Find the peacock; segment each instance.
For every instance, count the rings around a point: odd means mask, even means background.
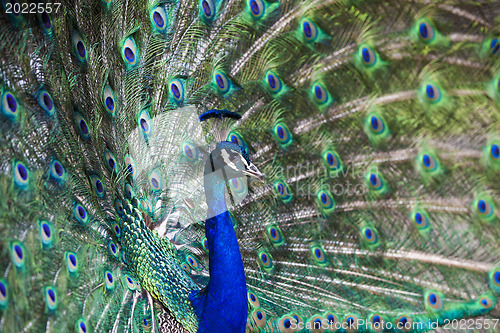
[[[143,0],[1,0],[0,29],[0,332],[143,332],[206,333],[279,332],[283,333],[472,331],[497,333],[500,329],[500,2],[492,0]]]

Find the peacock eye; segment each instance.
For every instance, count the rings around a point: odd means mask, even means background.
[[[157,7],[152,10],[152,11],[150,15],[151,22],[153,26],[156,30],[160,32],[164,32],[166,29],[168,21],[166,13],[163,7]]]
[[[12,242],[10,246],[11,259],[13,264],[19,269],[23,269],[26,259],[25,250],[23,245],[19,242]]]
[[[65,255],[66,266],[69,273],[73,276],[78,273],[78,262],[76,254],[72,252],[66,252]]]
[[[313,257],[318,264],[322,265],[327,263],[327,261],[324,250],[318,246],[313,246],[311,249],[311,251],[313,255]]]
[[[360,50],[361,60],[366,67],[370,67],[374,65],[377,61],[377,56],[373,49],[368,46],[367,46],[360,48]]]
[[[439,164],[437,160],[432,154],[428,153],[423,153],[420,158],[421,164],[423,167],[425,171],[429,171],[431,172],[437,170]]]
[[[150,135],[152,131],[152,123],[149,115],[147,111],[145,109],[140,115],[138,121],[138,122],[140,129],[144,135]]]
[[[426,306],[429,308],[433,310],[441,310],[443,306],[443,302],[441,296],[433,292],[429,292],[426,298]]]
[[[54,239],[54,236],[52,231],[52,227],[49,222],[45,221],[40,221],[39,225],[40,229],[40,236],[42,244],[43,249],[48,249],[52,247]]]
[[[82,204],[78,203],[75,203],[73,212],[74,216],[79,223],[81,224],[85,224],[89,222],[89,217],[87,212],[85,208]]]
[[[321,210],[325,213],[331,213],[335,208],[335,202],[330,192],[325,190],[325,191],[322,190],[317,193],[317,200],[320,206]]]
[[[129,290],[135,290],[136,288],[136,286],[133,280],[129,275],[125,274],[125,278],[126,284]]]
[[[175,80],[173,80],[170,84],[170,92],[172,96],[176,102],[180,102],[183,100],[184,96],[184,87],[182,81],[181,81],[177,79]]]
[[[54,311],[57,307],[57,295],[56,290],[52,287],[46,287],[44,288],[45,300],[47,309],[50,312]]]
[[[213,0],[201,0],[201,9],[202,17],[207,20],[212,20],[215,16],[215,10],[216,12],[215,4]]]
[[[90,133],[87,122],[86,121],[80,113],[76,112],[75,113],[75,122],[77,129],[84,140],[89,140],[90,138]]]
[[[260,18],[264,15],[265,9],[265,8],[264,4],[262,0],[250,0],[249,2],[249,6],[252,17],[256,18]]]
[[[14,172],[14,183],[17,187],[21,189],[25,189],[28,186],[29,182],[29,170],[25,164],[19,161],[18,161],[14,163],[13,174]]]
[[[312,21],[308,19],[304,19],[301,24],[302,28],[303,35],[306,41],[312,42],[312,41],[316,40],[316,39],[318,35],[318,30],[316,26]]]
[[[131,177],[134,178],[136,173],[136,170],[134,160],[129,156],[125,156],[125,158],[124,159],[127,170]]]
[[[438,102],[441,98],[441,92],[439,88],[434,84],[428,84],[425,86],[425,90],[426,98],[427,98],[429,102],[434,103]]]
[[[268,71],[266,75],[266,79],[269,90],[273,93],[277,93],[281,91],[282,87],[282,82],[280,78],[274,73],[272,71]]]
[[[55,111],[53,100],[51,96],[46,90],[42,89],[38,92],[37,97],[37,99],[38,103],[46,113],[49,117],[50,116],[54,115]]]
[[[229,91],[230,85],[229,81],[226,76],[226,75],[219,71],[216,71],[214,75],[214,80],[217,88],[221,93],[225,93]]]
[[[292,135],[287,126],[283,123],[279,123],[275,125],[274,130],[275,135],[277,139],[277,140],[281,145],[286,146],[291,143],[292,139]]]
[[[108,150],[107,149],[104,153],[104,163],[109,170],[109,171],[113,172],[116,171],[116,159],[112,153]]]
[[[78,31],[74,30],[72,34],[72,40],[74,51],[77,57],[81,62],[85,62],[87,60],[86,58],[87,54],[86,49],[86,45],[81,35]]]
[[[110,291],[114,289],[115,283],[114,277],[112,273],[112,272],[107,270],[104,274],[105,286],[108,291]]]
[[[77,329],[76,331],[79,333],[87,333],[87,329],[88,331],[85,321],[83,319],[79,319],[76,323],[76,325],[75,325]]]
[[[94,190],[94,191],[98,197],[103,197],[105,193],[104,186],[102,182],[98,176],[91,176],[91,183]]]
[[[122,51],[122,57],[126,64],[130,66],[135,66],[138,62],[138,50],[137,46],[133,37],[128,37],[123,44]]]
[[[435,31],[433,26],[430,23],[426,22],[421,22],[418,26],[418,35],[421,41],[427,43],[433,40],[435,35]]]
[[[162,186],[162,181],[160,175],[158,171],[155,170],[151,172],[150,179],[150,184],[152,188],[153,191],[157,191],[161,190]]]
[[[500,54],[499,49],[500,51],[500,42],[498,38],[493,38],[490,43],[490,52],[493,56],[494,55]]]
[[[382,133],[383,132],[385,128],[385,124],[383,120],[379,116],[375,115],[372,115],[370,118],[370,128],[373,133],[378,134]]]
[[[11,92],[7,91],[3,93],[2,100],[1,111],[2,109],[2,114],[10,119],[14,119],[17,117],[18,107],[18,103],[16,98]]]
[[[324,87],[320,84],[319,83],[315,83],[312,87],[314,94],[314,99],[316,103],[322,105],[322,104],[326,104],[329,100],[329,96],[328,93]]]
[[[108,85],[103,91],[103,97],[102,95],[103,105],[104,107],[108,113],[112,116],[115,114],[115,96],[113,91]]]
[[[368,177],[369,184],[373,189],[378,190],[382,189],[383,185],[383,181],[382,181],[381,177],[374,173],[370,173]]]
[[[45,32],[45,33],[50,34],[52,33],[52,22],[50,17],[46,11],[42,11],[44,12],[38,14],[38,18],[41,25]]]

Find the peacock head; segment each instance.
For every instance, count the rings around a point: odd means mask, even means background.
[[[224,178],[225,181],[246,176],[258,179],[263,182],[265,177],[250,160],[248,155],[245,149],[236,143],[225,141],[217,142],[216,148],[211,153],[205,167],[205,175],[215,172]]]

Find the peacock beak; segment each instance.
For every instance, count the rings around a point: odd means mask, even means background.
[[[253,163],[250,163],[247,168],[247,169],[243,171],[243,173],[251,177],[256,178],[262,182],[263,184],[264,182],[264,176],[257,168]]]

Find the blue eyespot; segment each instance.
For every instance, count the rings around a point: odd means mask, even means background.
[[[229,133],[227,140],[234,143],[238,144],[240,146],[245,148],[246,147],[246,143],[240,134],[235,132],[230,132],[232,133]]]
[[[247,294],[247,297],[249,302],[252,307],[256,308],[260,307],[260,302],[258,298],[254,293],[249,291]]]
[[[105,150],[104,155],[104,163],[106,167],[107,167],[109,171],[114,172],[116,171],[117,164],[116,159],[112,153],[108,150]]]
[[[215,71],[213,79],[214,79],[214,82],[218,90],[222,93],[226,93],[228,92],[230,87],[230,83],[228,79],[225,74],[219,71]],[[208,1],[206,0],[205,0],[203,1]]]
[[[493,159],[498,160],[500,157],[500,146],[497,144],[495,143],[491,145],[490,150],[490,154]]]
[[[304,39],[308,42],[312,42],[316,40],[318,36],[318,30],[316,26],[311,20],[307,19],[303,19],[301,22],[302,31]]]
[[[370,118],[370,127],[371,131],[375,134],[379,134],[383,132],[384,132],[385,126],[385,124],[382,118],[376,115],[372,115]]]
[[[85,322],[84,319],[80,319],[76,322],[75,326],[76,328],[76,332],[81,333],[87,333],[87,327]]]
[[[150,184],[151,186],[153,191],[158,191],[162,189],[162,180],[159,173],[155,170],[151,172],[150,179]]]
[[[329,150],[323,154],[323,160],[327,168],[331,170],[332,171],[337,171],[341,169],[342,167],[342,163],[340,159],[340,158],[336,152]]]
[[[320,265],[324,265],[328,263],[327,262],[326,256],[324,251],[321,247],[317,246],[314,246],[310,248],[314,259],[316,263]]]
[[[493,56],[494,55],[500,54],[499,49],[500,51],[500,42],[498,38],[493,38],[490,43],[490,48],[489,46],[490,52]]]
[[[190,254],[186,256],[186,261],[190,267],[194,269],[198,269],[199,268],[199,264],[197,259],[192,255],[190,255]]]
[[[47,34],[50,35],[52,34],[52,22],[50,17],[46,11],[42,11],[44,12],[38,14],[38,19],[42,27]]]
[[[423,166],[424,170],[429,171],[436,171],[439,165],[437,160],[432,154],[428,153],[423,153],[420,158],[422,166]]]
[[[115,209],[120,216],[122,216],[124,213],[124,209],[122,204],[120,200],[118,199],[116,199],[115,202]]]
[[[292,197],[288,184],[287,184],[283,181],[278,181],[274,184],[274,188],[275,192],[278,196],[284,202],[289,202],[292,198]]]
[[[1,110],[3,115],[13,121],[17,118],[19,109],[19,105],[17,99],[12,93],[8,91],[4,91],[3,95],[2,96],[2,103]]]
[[[360,48],[360,54],[362,62],[366,67],[372,67],[377,61],[377,55],[374,50],[370,47],[369,46],[365,46]]]
[[[129,156],[125,156],[124,160],[125,162],[126,168],[128,172],[132,178],[135,178],[136,172],[135,164],[133,159]]]
[[[494,207],[492,203],[490,203],[488,199],[484,198],[480,198],[475,201],[477,201],[476,206],[476,210],[480,217],[488,218],[493,216],[494,214]]]
[[[44,288],[44,292],[46,307],[49,312],[52,312],[56,310],[57,306],[57,293],[53,286],[52,288],[50,285],[50,287],[46,287]]]
[[[329,95],[325,88],[322,85],[318,83],[314,83],[312,86],[313,93],[314,97],[314,101],[318,104],[321,105],[325,104],[329,102]]]
[[[261,0],[249,0],[248,3],[248,4],[252,17],[257,19],[262,17],[264,15],[265,9],[264,2]]]
[[[29,174],[30,174],[29,170],[25,164],[19,161],[17,161],[16,163],[15,161],[13,168],[14,178],[14,182],[15,186],[21,189],[25,189],[28,186],[29,182]]]
[[[139,55],[137,46],[133,37],[128,37],[123,44],[122,51],[122,57],[125,63],[129,66],[134,66],[138,63],[138,59]]]
[[[146,136],[151,134],[152,132],[152,123],[149,115],[146,109],[140,114],[138,121],[139,127],[143,134],[146,135]]]
[[[82,204],[78,203],[75,203],[74,205],[73,214],[75,218],[79,223],[84,225],[88,223],[90,219],[90,218],[85,208]]]
[[[131,185],[127,183],[126,185],[125,183],[125,195],[128,197],[126,198],[133,199],[135,197],[135,193]]]
[[[186,143],[183,144],[183,152],[189,161],[194,162],[198,160],[198,148],[191,144],[186,142]]]
[[[267,319],[266,315],[262,310],[258,309],[257,309],[253,311],[252,318],[255,324],[259,327],[263,328],[266,324]]]
[[[156,7],[151,11],[150,18],[152,24],[155,29],[156,30],[160,32],[165,32],[166,28],[168,24],[168,20],[167,15],[164,8],[162,7]]]
[[[113,90],[108,86],[103,90],[102,99],[103,105],[106,111],[112,116],[115,114],[116,109],[115,100],[115,96]]]
[[[267,232],[270,240],[274,245],[280,245],[285,242],[281,231],[279,227],[277,226],[271,226],[267,228]]]
[[[182,263],[181,266],[187,273],[191,273],[191,267],[186,263]]]
[[[429,218],[425,212],[417,210],[412,213],[412,220],[418,230],[424,230],[429,227]]]
[[[19,242],[15,241],[10,244],[10,249],[11,259],[16,268],[20,269],[24,268],[26,256],[24,246]]]
[[[8,302],[8,286],[5,280],[4,279],[0,279],[0,309],[4,309],[7,306]]]
[[[111,271],[107,270],[104,273],[105,286],[108,291],[112,291],[113,290],[115,286],[115,282],[114,277]]]
[[[182,81],[178,79],[174,79],[170,84],[170,93],[175,101],[178,102],[182,102],[182,101],[184,97],[184,87]]]
[[[60,182],[64,181],[65,177],[65,170],[61,163],[57,160],[53,159],[50,165],[49,172],[51,178],[58,182]]]
[[[42,245],[42,248],[47,249],[51,248],[53,245],[54,241],[54,237],[51,224],[49,222],[45,221],[40,221],[39,223],[40,237]]]
[[[281,145],[286,146],[292,142],[292,135],[287,126],[283,123],[278,123],[274,126],[274,130],[275,136],[277,140]]]
[[[273,264],[271,255],[269,253],[265,252],[260,252],[258,255],[259,261],[261,265],[264,269],[268,269],[272,268]]]
[[[335,210],[336,205],[334,200],[333,197],[330,192],[325,190],[322,190],[317,193],[317,200],[320,206],[321,210],[325,213],[330,213]]]
[[[480,304],[482,308],[487,309],[492,308],[494,306],[494,302],[493,301],[490,297],[486,296],[484,296],[479,299],[479,304]]]
[[[133,279],[127,274],[124,275],[126,284],[129,290],[133,290],[132,291],[136,289],[136,286]]]
[[[378,239],[378,235],[376,230],[374,228],[368,227],[364,227],[362,230],[363,237],[366,242],[370,244],[374,244],[377,243]]]
[[[370,173],[368,176],[369,183],[370,187],[374,189],[375,190],[380,190],[383,188],[384,184],[382,179],[381,178],[381,177],[374,173]]]
[[[115,243],[111,240],[108,243],[108,249],[112,256],[117,257],[119,252],[118,249],[118,248]]]
[[[103,197],[105,193],[105,189],[101,179],[97,176],[94,175],[90,177],[90,181],[94,191],[96,195],[100,198],[102,198]]]
[[[72,34],[72,41],[74,49],[75,55],[77,56],[78,60],[82,62],[86,62],[87,51],[86,50],[86,45],[81,35],[78,31],[74,30]]]
[[[68,273],[72,276],[76,276],[78,272],[78,262],[77,255],[73,252],[66,252],[65,254],[65,258],[66,266]]]
[[[443,301],[441,296],[434,292],[427,292],[425,298],[426,302],[425,303],[427,309],[431,310],[438,311],[442,309],[443,305]]]
[[[272,93],[277,93],[281,91],[283,86],[283,84],[281,80],[274,72],[270,71],[269,70],[266,74],[266,79],[267,85],[269,89]]]
[[[209,250],[208,245],[208,241],[206,237],[203,237],[202,241],[201,239],[201,244],[202,246],[206,253],[207,252],[208,254]]]
[[[435,31],[434,27],[429,23],[427,22],[421,22],[418,26],[418,33],[419,39],[423,42],[428,43],[430,42],[434,39],[435,35]]]
[[[200,4],[202,17],[206,20],[211,20],[215,17],[216,7],[215,9],[215,4],[213,0],[201,0]]]
[[[429,102],[434,103],[438,102],[441,98],[441,92],[438,86],[434,84],[427,84],[425,87],[426,98],[427,98]]]
[[[37,94],[37,101],[38,103],[46,113],[49,116],[53,116],[55,112],[55,109],[52,97],[51,96],[46,90],[42,89],[40,89]]]
[[[76,127],[81,136],[84,140],[89,140],[90,138],[90,131],[88,127],[88,125],[86,121],[80,113],[76,112],[74,113]]]
[[[121,229],[119,225],[115,222],[112,225],[112,229],[118,239],[121,237]]]

